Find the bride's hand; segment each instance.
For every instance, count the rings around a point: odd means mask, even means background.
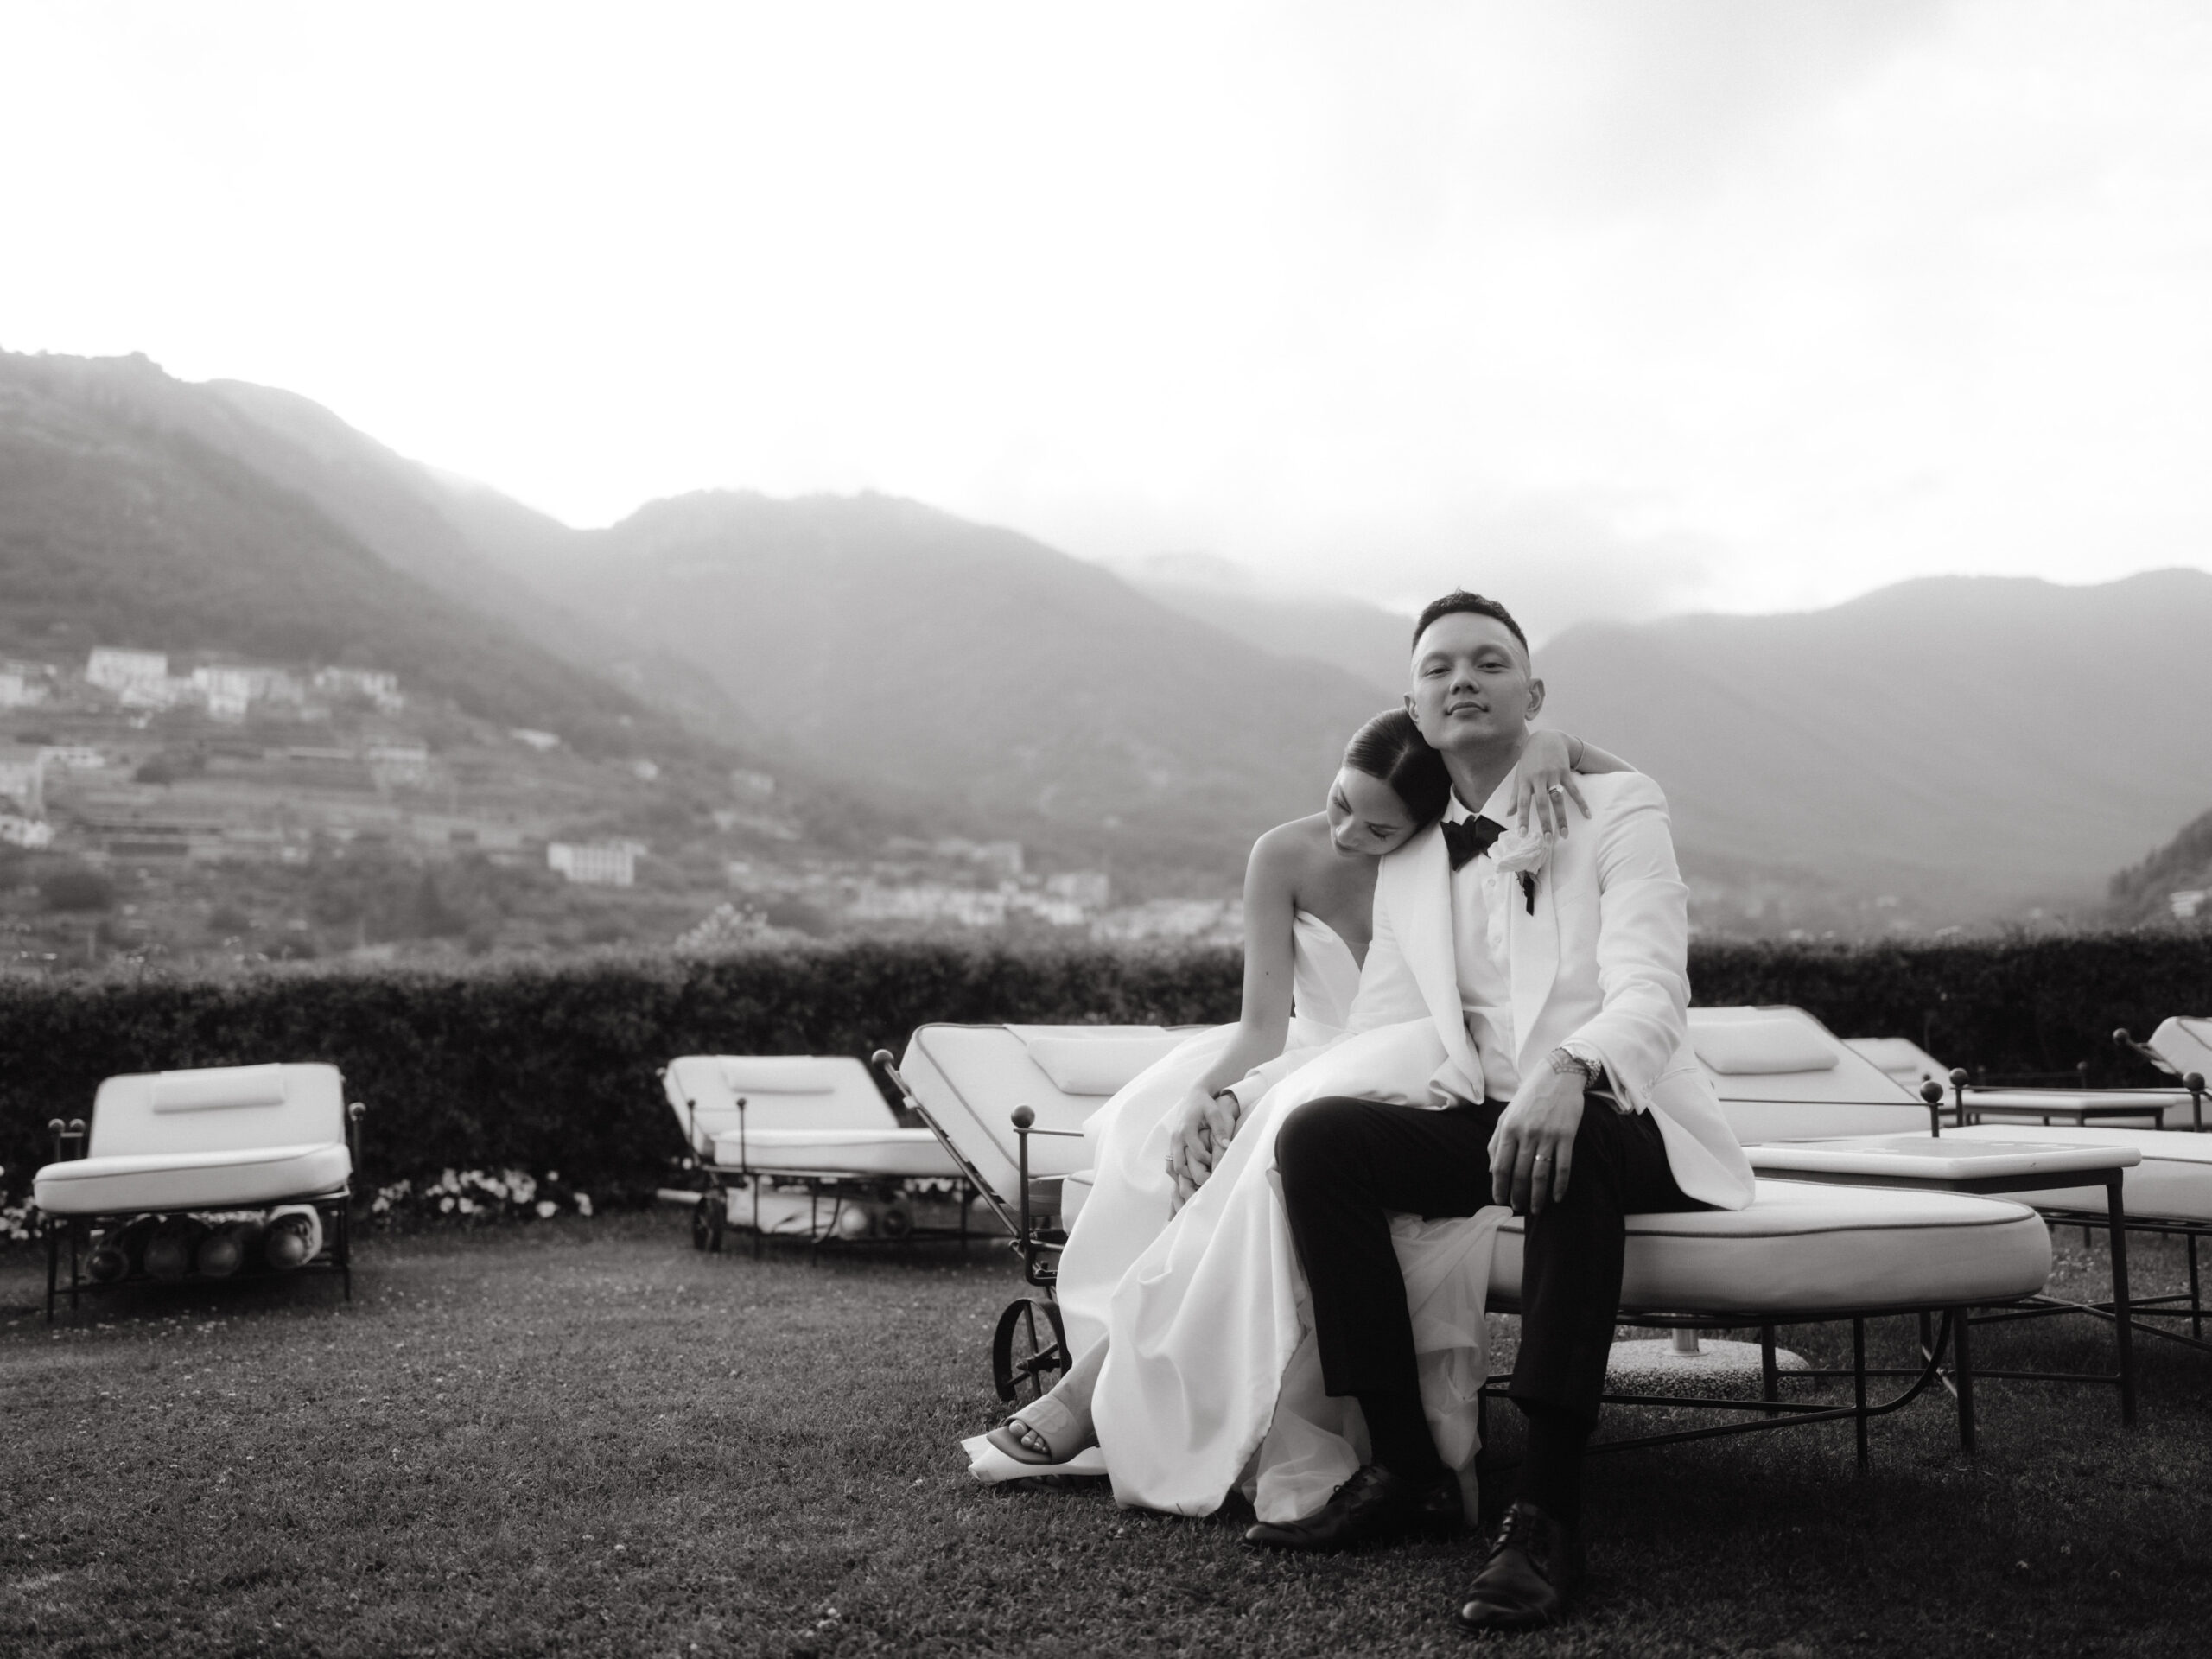
[[[1168,1171],[1176,1182],[1178,1208],[1204,1183],[1235,1134],[1236,1122],[1234,1095],[1217,1098],[1193,1086],[1184,1096],[1172,1133]]]
[[[1519,828],[1525,833],[1529,828],[1533,809],[1539,831],[1565,838],[1568,833],[1568,818],[1564,802],[1571,798],[1586,819],[1591,811],[1580,791],[1571,763],[1572,746],[1567,737],[1554,731],[1541,730],[1531,733],[1516,771],[1516,805]]]

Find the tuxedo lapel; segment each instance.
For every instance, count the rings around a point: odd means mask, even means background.
[[[1413,842],[1382,862],[1381,875],[1389,884],[1386,895],[1401,948],[1445,1046],[1446,1053],[1471,1081],[1482,1076],[1465,1032],[1460,999],[1454,935],[1454,914],[1447,849],[1440,828],[1433,826]]]

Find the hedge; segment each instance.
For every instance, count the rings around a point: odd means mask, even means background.
[[[662,1182],[682,1143],[654,1074],[670,1057],[690,1052],[871,1053],[929,1020],[1216,1022],[1235,1015],[1240,967],[1233,950],[1116,950],[899,944],[746,954],[710,959],[626,957],[466,969],[281,969],[228,979],[0,979],[0,1185],[19,1192],[48,1154],[47,1120],[85,1115],[101,1077],[124,1071],[283,1059],[327,1059],[345,1071],[350,1096],[369,1103],[363,1180],[370,1185],[469,1167],[552,1171],[605,1197],[642,1194]],[[2112,1048],[2115,1025],[2145,1033],[2167,1014],[2212,1011],[2212,937],[2148,932],[1866,948],[1700,944],[1691,967],[1700,1003],[1790,1002],[1808,1007],[1842,1034],[1911,1034],[1946,1059],[2002,1073],[2061,1071],[2087,1058],[2095,1082],[2145,1082],[2152,1074]]]

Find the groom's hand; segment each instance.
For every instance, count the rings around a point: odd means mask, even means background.
[[[1575,1138],[1585,1108],[1585,1082],[1579,1071],[1558,1072],[1546,1065],[1522,1081],[1499,1121],[1489,1147],[1494,1201],[1524,1215],[1540,1214],[1549,1201],[1564,1199],[1568,1189]]]

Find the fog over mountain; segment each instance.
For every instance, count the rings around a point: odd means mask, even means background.
[[[1230,562],[1205,555],[1171,554],[1110,563],[1109,567],[1147,597],[1275,655],[1325,662],[1374,685],[1392,701],[1402,694],[1412,619],[1351,597],[1274,589]]]

